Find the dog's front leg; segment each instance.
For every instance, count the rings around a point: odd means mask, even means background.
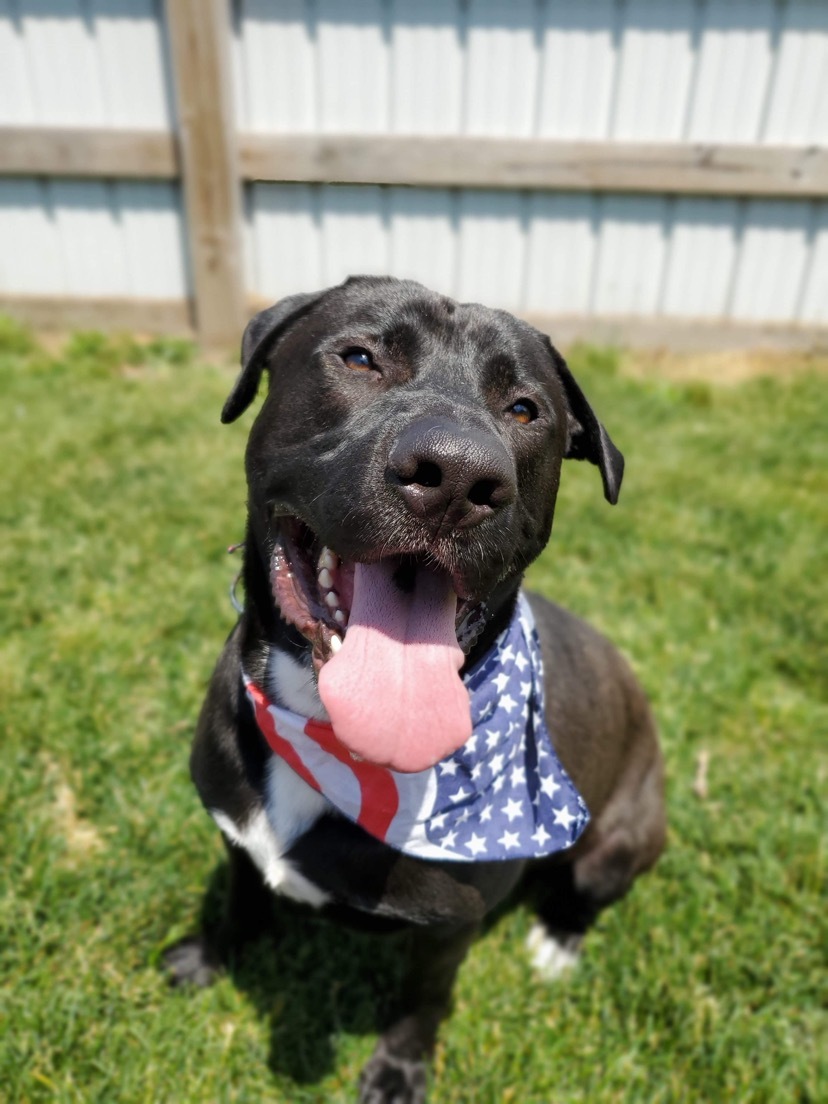
[[[391,1025],[382,1035],[371,1058],[363,1070],[360,1082],[360,1104],[423,1104],[426,1098],[427,1064],[433,1052],[440,1022],[450,1011],[452,989],[457,972],[478,929],[476,923],[459,926],[415,929],[412,934],[409,960],[401,998]]]
[[[226,893],[220,920],[217,926],[209,931],[205,930],[178,941],[164,952],[163,961],[173,984],[177,986],[189,984],[202,988],[212,984],[223,966],[232,966],[246,945],[265,931],[272,912],[272,892],[267,889],[258,870],[245,852],[225,841],[229,858]]]

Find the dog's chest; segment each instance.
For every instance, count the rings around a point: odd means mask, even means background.
[[[284,857],[291,847],[321,816],[335,811],[329,801],[297,775],[282,758],[272,753],[268,761],[263,781],[262,806],[243,824],[238,824],[220,810],[211,810],[214,820],[231,843],[244,849],[261,872],[266,884],[275,891],[291,898],[317,907],[326,903],[329,895],[302,874]],[[287,654],[273,649],[268,660],[266,678],[269,694],[294,712],[321,720],[327,719],[319,698],[312,672]]]

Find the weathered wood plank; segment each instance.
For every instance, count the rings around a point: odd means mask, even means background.
[[[198,334],[205,347],[236,347],[244,315],[244,296],[241,231],[241,185],[239,177],[229,55],[230,19],[228,0],[166,0],[165,6],[177,100],[180,151]]]
[[[179,175],[178,152],[175,136],[168,131],[127,131],[110,129],[0,126],[0,176],[8,175],[173,180]]]
[[[622,317],[568,316],[517,312],[565,349],[578,340],[638,348],[664,348],[693,351],[751,348],[826,352],[828,348],[828,326],[766,325],[719,320]],[[187,300],[156,300],[120,297],[42,296],[0,293],[0,312],[13,316],[43,332],[66,331],[75,328],[90,328],[139,334],[193,334],[191,306]],[[244,304],[244,320],[271,304],[270,300],[253,295]]]
[[[187,300],[43,295],[27,295],[0,293],[0,311],[24,322],[39,331],[61,331],[77,328],[99,329],[112,332],[121,331],[139,334],[193,334],[191,305]]]
[[[239,174],[249,181],[325,182],[412,185],[427,187],[519,188],[608,192],[654,192],[699,195],[753,195],[808,198],[828,196],[828,151],[823,147],[606,142],[568,142],[454,137],[242,134],[238,139]],[[162,131],[122,131],[88,128],[0,127],[0,175],[39,175],[100,178],[174,179],[180,170],[176,136]]]
[[[448,137],[336,135],[272,135],[245,134],[240,137],[241,174],[249,180],[391,184],[433,187],[516,188],[611,192],[650,192],[705,195],[749,195],[815,197],[828,196],[828,150],[820,147],[772,147],[756,145],[707,145],[679,143],[579,142]]]

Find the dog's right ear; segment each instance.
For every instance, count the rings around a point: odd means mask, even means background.
[[[266,361],[266,355],[273,343],[289,324],[309,311],[313,304],[320,298],[322,293],[292,295],[284,298],[273,306],[258,313],[249,322],[243,334],[241,353],[241,371],[222,409],[221,420],[224,424],[231,423],[245,411],[255,398]]]

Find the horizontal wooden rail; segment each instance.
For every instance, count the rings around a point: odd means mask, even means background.
[[[708,145],[677,143],[567,142],[553,140],[342,135],[280,136],[245,134],[240,137],[241,172],[247,180],[395,184],[435,187],[514,188],[554,190],[817,197],[828,195],[828,150],[820,147],[776,147],[752,145]]]
[[[181,334],[192,334],[194,329],[193,305],[188,299],[154,299],[135,297],[112,297],[69,295],[35,295],[0,292],[0,314],[7,313],[19,319],[38,331],[62,331],[79,328],[100,329],[110,332],[122,331],[148,335]]]
[[[550,334],[557,345],[565,348],[578,341],[644,348],[666,348],[696,351],[719,350],[725,348],[750,348],[809,351],[824,354],[828,351],[828,327],[808,324],[767,324],[699,318],[689,319],[668,317],[578,316],[553,315],[522,312],[522,316],[542,331]],[[182,299],[159,300],[131,297],[53,296],[21,295],[0,292],[0,314],[9,313],[40,331],[65,331],[80,327],[145,334],[194,334],[194,315],[190,301]],[[272,302],[259,296],[248,296],[245,313],[249,316]],[[234,344],[241,342],[239,333]]]
[[[828,196],[828,149],[820,147],[719,144],[602,142],[450,137],[334,135],[270,135],[242,133],[237,141],[241,175],[247,181],[388,184],[434,187],[502,188],[804,198]],[[122,179],[127,178],[170,180],[179,176],[177,138],[169,132],[73,128],[0,127],[0,175],[35,175]]]
[[[65,128],[0,126],[0,177],[12,175],[95,178],[175,180],[179,175],[179,162],[176,138],[171,132],[93,128]]]

